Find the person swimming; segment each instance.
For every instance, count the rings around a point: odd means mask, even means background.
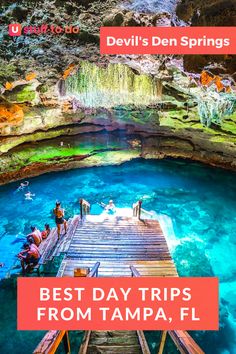
[[[60,202],[56,202],[56,206],[53,211],[53,212],[55,216],[55,222],[57,226],[58,239],[59,241],[60,235],[61,227],[62,223],[64,225],[65,233],[66,235],[67,231],[67,222],[64,217],[64,209],[61,208],[61,204]]]
[[[25,194],[25,200],[33,200],[33,198],[31,198],[35,196],[35,194],[34,194],[29,191],[26,193]]]
[[[17,191],[22,191],[23,190],[27,187],[29,186],[29,181],[25,181],[25,182],[20,183],[20,185],[17,189],[16,191],[19,192]]]
[[[110,200],[108,204],[104,207],[104,210],[109,214],[113,214],[111,215],[115,214],[116,210],[116,207],[113,201],[114,200]]]

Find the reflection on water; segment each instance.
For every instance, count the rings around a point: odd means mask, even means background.
[[[30,225],[35,225],[42,229],[46,222],[53,226],[54,222],[51,211],[57,199],[61,200],[66,211],[67,217],[79,212],[79,198],[84,198],[92,203],[92,212],[99,212],[98,203],[102,202],[106,203],[112,198],[118,208],[130,208],[134,202],[142,198],[144,209],[154,212],[164,226],[173,257],[176,263],[180,275],[187,276],[218,276],[221,282],[220,289],[221,304],[220,317],[220,332],[199,332],[194,334],[199,344],[210,354],[231,354],[236,352],[235,322],[236,318],[236,263],[235,259],[236,249],[236,194],[235,173],[210,168],[194,163],[178,161],[149,161],[137,160],[117,166],[90,168],[50,174],[30,179],[30,192],[37,194],[32,201],[25,200],[23,192],[14,193],[20,183],[14,183],[0,188],[0,262],[4,262],[5,266],[0,270],[3,277],[15,261],[15,254],[19,251],[26,234],[29,230]],[[4,313],[9,300],[6,295],[1,302],[1,313]],[[23,334],[17,338],[20,344],[24,342]],[[13,328],[10,333],[7,329],[3,336],[13,335]],[[4,322],[9,320],[4,316]]]

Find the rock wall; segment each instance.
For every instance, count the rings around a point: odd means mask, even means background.
[[[225,168],[235,169],[236,120],[235,107],[236,98],[235,94],[234,69],[235,57],[214,58],[193,56],[179,57],[153,55],[135,56],[99,56],[99,29],[100,25],[111,26],[142,26],[201,25],[221,25],[224,21],[228,25],[235,20],[235,1],[230,1],[216,0],[207,2],[182,0],[178,5],[175,13],[176,2],[172,0],[165,4],[165,8],[158,7],[155,13],[150,8],[142,11],[143,5],[140,1],[123,3],[115,0],[97,1],[72,1],[68,2],[43,0],[39,1],[37,6],[31,0],[5,1],[1,13],[0,56],[5,59],[0,59],[0,184],[55,170],[115,163],[119,163],[135,158],[163,158],[167,157],[186,158]],[[34,25],[39,26],[44,23],[62,25],[69,24],[80,27],[79,36],[67,35],[56,36],[51,34],[45,36],[37,35],[21,36],[16,39],[8,36],[7,25],[18,21],[24,26]],[[202,75],[201,71],[208,65],[211,60],[211,73]]]
[[[210,0],[206,1],[202,0],[181,0],[177,6],[176,13],[178,17],[193,26],[227,26],[231,27],[236,26],[236,4],[235,0]],[[186,55],[184,58],[185,69],[189,71],[193,71],[197,72],[209,64],[209,62],[214,62],[222,65],[215,66],[215,72],[222,71],[222,66],[226,68],[229,73],[234,74],[236,71],[236,56],[229,55],[223,56],[205,56],[201,55],[193,56]]]

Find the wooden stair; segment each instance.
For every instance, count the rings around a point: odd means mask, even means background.
[[[178,276],[174,263],[171,258],[165,237],[157,220],[140,220],[140,210],[134,218],[122,217],[115,217],[98,220],[98,216],[92,215],[81,216],[75,218],[69,234],[58,243],[48,258],[52,258],[63,253],[65,255],[57,275],[59,277],[74,277],[74,270],[78,268],[93,268],[96,262],[100,263],[98,277],[115,277],[146,276]],[[149,349],[143,331],[86,331],[85,335],[79,350],[79,354],[151,354]],[[186,331],[169,331],[170,336],[181,354],[205,354]],[[34,352],[38,354],[54,354],[62,338],[68,349],[68,333],[64,331],[49,331]],[[167,332],[164,330],[158,353],[163,353]],[[135,205],[134,212],[138,205],[141,209],[140,202]],[[44,352],[45,345],[49,349]],[[94,270],[90,276],[95,276]],[[88,209],[90,204],[85,202]]]
[[[135,331],[93,331],[88,334],[89,336],[89,341],[87,346],[82,345],[80,349],[79,354],[85,354],[83,353],[92,354],[98,354],[102,353],[107,354],[122,354],[126,353],[133,354],[143,354],[140,344],[137,332]],[[86,342],[86,335],[85,340]]]
[[[67,252],[69,248],[71,241],[71,240],[78,225],[79,221],[79,217],[77,215],[76,217],[69,219],[67,225],[67,233],[61,236],[59,240],[56,240],[55,246],[52,249],[47,258],[47,261],[50,261],[55,257]]]
[[[63,235],[64,229],[62,229],[62,233],[59,240],[58,241],[57,228],[53,228],[50,233],[47,239],[43,240],[39,247],[40,255],[41,253],[40,263],[41,265],[45,264],[50,261],[55,257],[60,255],[61,253],[65,253],[68,249],[74,232],[77,226],[79,221],[79,217],[77,216],[76,216],[68,220],[67,227],[67,234]]]

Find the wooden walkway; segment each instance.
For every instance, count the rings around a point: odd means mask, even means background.
[[[98,216],[88,215],[83,223],[79,223],[71,240],[69,248],[58,272],[58,276],[74,276],[74,268],[92,267],[96,261],[100,262],[99,273],[99,277],[106,277],[131,276],[130,265],[135,266],[142,276],[177,276],[176,268],[171,258],[167,244],[159,223],[154,220],[148,220],[142,221],[132,218],[109,219],[98,221]]]
[[[171,258],[165,237],[158,222],[154,220],[141,220],[135,217],[131,218],[123,217],[108,217],[102,220],[93,215],[86,215],[83,219],[76,217],[71,221],[70,232],[58,243],[53,251],[48,253],[46,260],[64,253],[64,258],[58,272],[57,277],[73,277],[75,269],[86,268],[92,269],[96,262],[100,262],[98,277],[163,276],[178,276],[174,263]],[[150,354],[146,340],[142,331],[86,331],[82,344],[79,350],[79,354],[142,354]],[[181,354],[205,354],[186,331],[170,331],[169,334]],[[70,353],[68,342],[68,333],[64,331],[49,331],[33,353],[55,353],[58,342],[63,339],[66,344],[66,351]],[[163,353],[167,332],[164,330],[157,354]]]

